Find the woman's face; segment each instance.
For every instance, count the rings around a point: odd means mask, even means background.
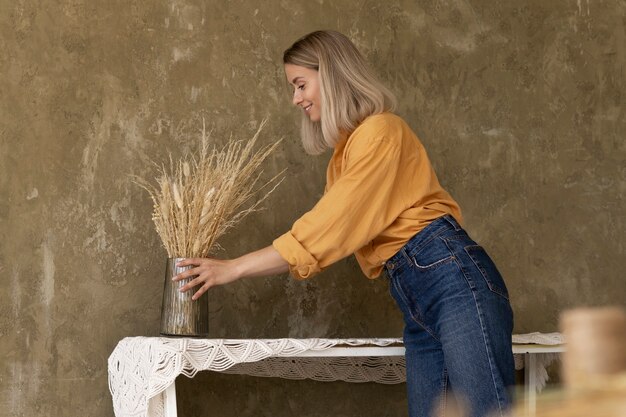
[[[292,103],[301,108],[312,122],[319,122],[321,118],[321,106],[319,84],[319,74],[316,70],[292,64],[285,64],[285,73],[288,81],[294,88]]]

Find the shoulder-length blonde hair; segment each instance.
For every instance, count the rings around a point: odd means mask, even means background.
[[[305,151],[310,154],[319,154],[329,148],[334,148],[338,141],[341,133],[350,133],[368,116],[395,109],[396,101],[394,96],[375,76],[368,66],[364,58],[351,41],[344,35],[335,31],[315,31],[299,39],[283,53],[283,64],[293,64],[318,71],[320,84],[321,118],[320,122],[312,122],[306,115],[302,114],[302,140]]]

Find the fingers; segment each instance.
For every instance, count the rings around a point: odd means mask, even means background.
[[[179,289],[180,292],[185,292],[203,283],[204,281],[205,280],[200,277],[196,277],[196,278],[187,283],[181,287]]]
[[[174,276],[172,279],[174,281],[180,281],[180,280],[200,275],[202,271],[199,267],[195,268],[192,268],[184,271],[179,274]]]
[[[176,267],[193,266],[193,268],[183,271],[173,277],[172,281],[180,281],[184,279],[192,279],[179,288],[179,291],[184,292],[188,291],[196,287],[201,286],[192,296],[192,300],[196,300],[202,296],[208,289],[215,285],[223,284],[234,280],[227,278],[231,275],[226,267],[226,261],[222,261],[205,258],[187,258],[176,264]]]
[[[173,281],[179,281],[192,278],[189,282],[187,282],[179,288],[179,292],[186,292],[200,285],[204,284],[202,288],[192,297],[193,300],[197,299],[201,295],[209,288],[213,285],[208,282],[214,280],[214,276],[212,279],[211,269],[205,266],[205,267],[200,266],[200,267],[193,268],[180,273],[172,278]]]
[[[202,296],[207,290],[214,285],[210,281],[206,280],[200,289],[194,293],[191,300],[196,300]],[[198,277],[185,285],[178,290],[182,292],[185,292],[203,283],[204,279],[200,277]]]
[[[185,258],[185,259],[177,263],[176,264],[177,267],[190,266],[188,265],[199,266],[202,262],[203,258]]]
[[[202,296],[211,286],[208,281],[192,296],[192,300],[196,300]]]

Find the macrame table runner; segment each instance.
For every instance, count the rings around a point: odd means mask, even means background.
[[[152,337],[128,337],[120,341],[108,359],[109,388],[111,393],[116,417],[164,417],[164,392],[181,374],[191,378],[199,371],[210,371],[292,379],[311,379],[319,381],[372,382],[387,384],[397,384],[405,381],[405,360],[402,339],[204,339]],[[513,335],[514,350],[517,370],[523,368],[528,352],[533,352],[533,381],[526,381],[534,391],[543,387],[547,379],[546,367],[557,357],[555,353],[544,353],[523,348],[533,344],[548,346],[562,345],[563,341],[559,333]]]

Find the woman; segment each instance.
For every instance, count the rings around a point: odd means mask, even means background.
[[[511,346],[512,314],[505,285],[495,266],[484,250],[473,241],[461,227],[462,218],[459,206],[439,183],[421,143],[403,120],[392,113],[395,101],[391,93],[377,81],[354,45],[342,34],[330,31],[318,31],[304,36],[285,51],[283,59],[287,80],[293,87],[293,104],[302,109],[302,137],[305,150],[313,155],[331,147],[334,151],[328,167],[325,193],[313,209],[296,221],[291,230],[273,241],[273,245],[233,260],[187,259],[179,266],[194,265],[191,269],[177,276],[175,280],[197,276],[180,290],[186,291],[201,285],[194,295],[195,300],[211,287],[244,278],[290,272],[295,278],[306,279],[354,252],[364,274],[375,279],[386,269],[392,295],[404,315],[408,398],[410,417],[427,416],[445,404],[445,394],[449,389],[468,401],[472,416],[483,416],[490,412],[502,413],[510,403],[507,387],[514,384],[514,367]]]

